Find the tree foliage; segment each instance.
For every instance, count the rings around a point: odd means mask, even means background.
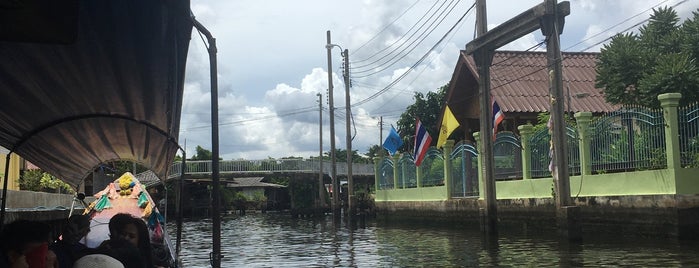
[[[433,138],[432,146],[436,143],[439,132],[438,131],[440,115],[446,100],[446,92],[448,88],[448,84],[441,87],[436,91],[423,94],[419,92],[415,92],[414,96],[415,102],[407,107],[405,112],[402,113],[397,123],[397,130],[403,141],[403,146],[398,150],[405,151],[412,150],[412,142],[414,138],[416,123],[418,117],[427,131]]]
[[[620,34],[612,38],[611,42],[603,46],[597,65],[596,87],[603,89],[607,101],[615,104],[640,105],[659,107],[657,95],[665,93],[678,92],[682,94],[682,103],[696,102],[699,98],[699,13],[695,11],[692,18],[680,25],[677,12],[671,8],[659,8],[652,14],[648,23],[641,27],[638,34],[632,33]]]
[[[60,193],[75,193],[71,186],[52,175],[51,175],[42,171],[43,170],[34,169],[36,170],[28,170],[23,173],[19,180],[20,185],[20,189],[24,190],[45,192]]]

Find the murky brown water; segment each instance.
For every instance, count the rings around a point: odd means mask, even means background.
[[[221,267],[699,267],[699,242],[681,243],[671,239],[608,237],[586,237],[582,244],[571,244],[559,241],[556,237],[545,232],[538,233],[502,230],[496,239],[485,239],[476,226],[444,226],[417,224],[369,222],[352,230],[342,223],[335,227],[330,216],[326,220],[293,219],[287,214],[272,213],[225,217],[222,223],[222,251],[225,256]],[[210,267],[208,257],[211,250],[211,222],[207,220],[185,222],[183,236],[183,267]],[[169,230],[175,230],[173,224]]]

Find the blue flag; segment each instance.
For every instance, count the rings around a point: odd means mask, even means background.
[[[390,155],[394,155],[396,152],[398,148],[402,146],[403,142],[399,135],[393,126],[392,126],[390,132],[386,138],[383,144],[383,147],[388,151]]]

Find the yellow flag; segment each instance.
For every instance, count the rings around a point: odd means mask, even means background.
[[[447,139],[452,132],[460,125],[448,106],[447,104],[443,117],[440,129],[439,136],[437,144],[437,148],[441,148],[445,144]]]

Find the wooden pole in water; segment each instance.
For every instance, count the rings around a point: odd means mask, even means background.
[[[212,135],[212,195],[211,200],[212,214],[212,251],[210,255],[210,261],[213,268],[220,268],[223,255],[221,255],[221,238],[220,195],[219,144],[218,109],[218,84],[217,77],[216,40],[208,30],[200,23],[192,17],[193,24],[200,32],[206,36],[208,43],[208,48],[210,64],[211,98],[211,113]]]
[[[484,47],[474,52],[474,58],[477,64],[479,79],[480,116],[479,118],[480,124],[481,140],[479,141],[482,145],[483,151],[478,153],[482,154],[483,170],[484,194],[486,204],[482,218],[482,228],[488,234],[493,234],[497,233],[497,216],[496,193],[494,173],[494,159],[492,150],[493,142],[491,132],[493,128],[492,119],[490,84],[490,75],[489,68],[492,63],[494,51],[488,47]],[[477,22],[477,36],[482,37],[487,31],[487,17],[485,0],[476,0]]]

